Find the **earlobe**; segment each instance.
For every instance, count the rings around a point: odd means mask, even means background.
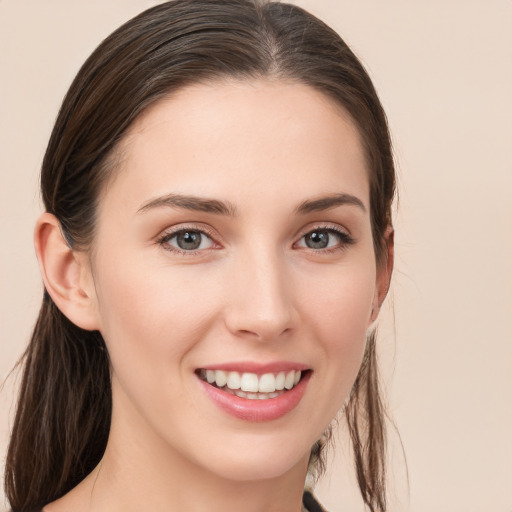
[[[69,247],[63,235],[60,223],[54,215],[45,212],[38,219],[34,233],[34,244],[44,285],[47,291],[57,306],[66,317],[77,326],[89,330],[95,330],[99,328],[97,320],[95,295],[90,268],[85,253],[74,251]]]
[[[388,293],[394,264],[394,230],[392,226],[388,226],[384,234],[384,238],[385,252],[382,261],[379,262],[377,270],[376,290],[372,307],[370,323],[373,323],[377,318],[381,307]]]

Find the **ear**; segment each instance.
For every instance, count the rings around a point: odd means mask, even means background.
[[[394,229],[389,225],[384,234],[384,240],[385,252],[382,259],[378,264],[376,282],[376,289],[371,314],[370,323],[373,323],[377,318],[383,303],[389,290],[394,262]]]
[[[89,261],[85,252],[73,251],[68,245],[63,235],[60,223],[54,215],[44,212],[37,221],[34,234],[34,243],[41,273],[46,290],[62,313],[74,324],[86,330],[95,330],[99,329],[97,318],[96,299],[94,287]]]

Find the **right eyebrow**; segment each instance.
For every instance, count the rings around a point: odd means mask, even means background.
[[[155,208],[168,207],[211,213],[220,215],[235,216],[237,215],[236,207],[230,203],[208,198],[187,195],[173,194],[169,194],[152,199],[144,204],[138,209],[137,214],[146,212]]]

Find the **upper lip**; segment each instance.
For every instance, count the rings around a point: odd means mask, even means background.
[[[274,373],[295,370],[304,371],[312,368],[306,364],[289,361],[276,361],[264,363],[252,362],[244,361],[246,362],[227,362],[202,366],[197,369],[211,370],[234,371],[241,373],[253,373],[257,374]]]

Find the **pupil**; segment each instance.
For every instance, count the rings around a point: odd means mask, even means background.
[[[327,247],[329,241],[329,237],[327,233],[323,232],[315,231],[306,236],[306,245],[311,248],[317,249],[321,249]]]
[[[199,232],[186,231],[181,233],[177,237],[177,243],[180,248],[186,250],[191,250],[196,249],[200,246],[201,242],[201,236]]]

